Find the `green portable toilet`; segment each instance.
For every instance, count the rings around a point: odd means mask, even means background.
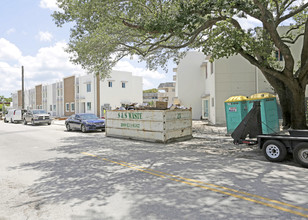
[[[224,102],[225,104],[226,123],[227,127],[227,133],[232,133],[235,129],[237,127],[247,114],[248,113],[247,106],[247,97],[245,96],[233,96],[229,98]]]
[[[252,109],[254,100],[255,101],[260,101],[262,129],[263,134],[268,134],[275,133],[280,131],[278,113],[278,109],[277,105],[276,96],[272,94],[268,93],[259,93],[253,95],[247,100],[248,112]]]

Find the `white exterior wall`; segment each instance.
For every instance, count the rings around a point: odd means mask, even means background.
[[[202,95],[202,99],[204,100],[208,100],[209,106],[209,115],[208,119],[211,123],[215,124],[216,122],[216,103],[215,96],[216,98],[215,87],[215,70],[215,61],[214,63],[210,63],[207,59],[203,64],[201,68],[202,68],[203,75],[205,84],[205,90],[203,94]],[[203,103],[202,104],[202,115],[205,109]],[[213,67],[213,71],[212,69]],[[206,73],[207,71],[207,75]],[[214,105],[213,103],[214,101]]]
[[[221,124],[225,123],[225,114],[224,101],[233,96],[240,96],[238,95],[248,96],[257,93],[257,69],[242,57],[238,55],[231,57],[227,59],[225,58],[220,59],[215,62],[215,68],[214,75],[215,73],[216,99],[215,97],[216,105],[216,124]],[[263,84],[260,81],[259,85]],[[270,92],[269,90],[265,92]]]
[[[205,61],[205,57],[203,53],[197,52],[188,52],[186,56],[181,60],[177,68],[176,83],[176,94],[182,105],[188,108],[192,107],[192,119],[200,119],[202,112],[202,94],[204,94],[205,88],[204,77],[200,65]]]
[[[139,103],[140,104],[143,102],[142,77],[136,76],[132,76],[132,72],[116,71],[114,69],[110,75],[110,78],[105,79],[100,82],[100,105],[103,106],[109,105],[112,109],[114,109],[121,106],[121,104]],[[112,87],[108,87],[108,82],[112,82]],[[125,82],[125,88],[122,88],[122,82]]]
[[[56,115],[61,117],[64,116],[64,96],[63,81],[61,81],[56,83]]]
[[[12,101],[13,105],[12,108],[17,109],[18,109],[18,93],[16,92],[17,93],[12,93]]]
[[[180,101],[181,105],[188,107],[192,107],[192,119],[200,119],[204,112],[204,100],[208,100],[209,112],[208,120],[214,124],[225,124],[225,114],[224,101],[230,97],[240,95],[249,96],[256,93],[263,92],[273,93],[273,90],[262,74],[259,73],[258,69],[239,55],[230,57],[229,59],[224,58],[217,60],[212,65],[206,57],[200,52],[189,52],[180,62],[178,66],[175,70],[177,74],[176,79],[176,94]],[[207,78],[206,75],[206,68],[207,70]]]
[[[95,97],[96,93],[95,86],[95,79],[93,75],[86,75],[78,77],[79,83],[79,96],[76,97],[76,105],[78,105],[77,110],[76,108],[76,113],[95,113]],[[91,85],[91,91],[89,92],[87,92],[87,84],[90,83]],[[91,103],[91,107],[90,111],[87,107],[87,103],[89,102]],[[75,89],[76,93],[78,92]]]

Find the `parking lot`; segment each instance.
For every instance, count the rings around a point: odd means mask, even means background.
[[[63,121],[54,121],[51,125],[35,126],[18,124],[4,123],[0,120],[0,195],[0,219],[194,219],[306,219],[308,215],[308,169],[297,166],[290,157],[283,163],[268,163],[256,146],[233,146],[229,136],[224,135],[224,128],[206,126],[200,122],[195,122],[193,140],[172,143],[168,145],[104,137],[104,132],[83,133],[78,131],[68,132],[65,128]]]

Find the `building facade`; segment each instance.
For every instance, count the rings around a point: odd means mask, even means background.
[[[132,73],[123,71],[112,71],[109,78],[102,80],[97,76],[90,75],[78,76],[69,76],[58,82],[47,85],[37,85],[34,89],[26,90],[25,93],[25,108],[36,109],[44,109],[53,116],[63,117],[67,117],[76,113],[93,113],[100,117],[104,116],[105,110],[114,109],[123,105],[133,103],[142,103],[142,77],[132,75]],[[12,94],[13,102],[13,107],[21,109],[21,91],[16,92],[18,93]]]
[[[168,102],[168,106],[172,105],[174,103],[175,93],[175,82],[164,82],[166,83],[161,83],[158,87],[158,101],[161,101]]]
[[[249,96],[253,94],[264,92],[272,93],[274,92],[270,85],[258,69],[240,56],[233,56],[227,59],[225,58],[214,61],[213,63],[209,62],[210,57],[206,57],[202,52],[188,52],[186,56],[181,60],[177,68],[173,69],[176,73],[176,98],[183,106],[192,108],[193,119],[206,119],[215,124],[224,124],[225,122],[224,101],[233,96],[243,95],[244,96]]]

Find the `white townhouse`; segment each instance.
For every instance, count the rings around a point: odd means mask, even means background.
[[[258,93],[265,92],[273,93],[273,90],[260,71],[239,55],[233,56],[229,58],[225,58],[214,61],[213,63],[209,62],[209,57],[206,57],[202,52],[188,52],[186,56],[180,61],[178,66],[174,70],[176,73],[176,97],[178,102],[183,106],[192,108],[192,115],[193,119],[207,119],[214,124],[225,124],[225,118],[224,101],[230,98],[228,97],[241,95],[248,96]]]
[[[101,116],[104,114],[104,109],[114,109],[123,105],[134,103],[143,104],[143,88],[142,77],[138,76],[133,76],[131,72],[113,70],[110,75],[110,77],[100,81],[98,88],[100,88],[99,99],[100,108],[98,109]]]
[[[36,109],[34,108],[44,109],[53,116],[66,117],[76,113],[93,113],[100,117],[104,116],[104,110],[114,109],[123,105],[134,103],[138,103],[141,104],[143,102],[142,77],[137,76],[133,76],[131,72],[113,70],[110,75],[110,77],[103,80],[100,80],[98,76],[89,75],[79,76],[72,76],[66,77],[62,80],[52,84],[35,86],[35,88],[25,91],[25,108]],[[13,107],[21,109],[21,90],[13,94]]]

